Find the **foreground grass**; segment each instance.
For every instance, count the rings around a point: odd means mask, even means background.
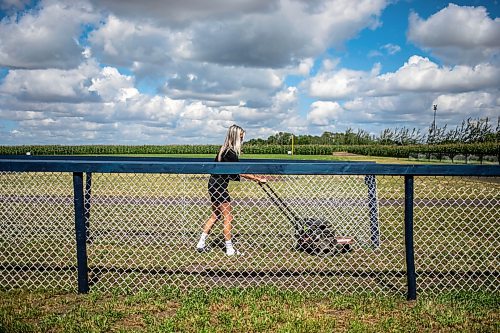
[[[208,291],[196,289],[186,292],[168,288],[155,292],[142,292],[131,295],[91,293],[87,295],[49,291],[32,292],[17,290],[0,292],[0,332],[220,332],[437,332],[498,332],[500,328],[500,295],[484,293],[455,293],[432,297],[420,297],[416,302],[408,302],[398,297],[378,297],[366,295],[306,295],[294,292],[280,291],[269,287],[249,289],[219,289]]]

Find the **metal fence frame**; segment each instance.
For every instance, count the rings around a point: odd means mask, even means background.
[[[73,174],[73,192],[78,280],[78,293],[89,293],[89,274],[87,262],[87,243],[92,173],[158,173],[181,174],[256,174],[279,175],[357,175],[374,176],[381,175],[404,176],[405,187],[404,214],[404,232],[407,290],[407,300],[416,300],[417,290],[414,249],[413,211],[414,207],[414,176],[457,176],[496,177],[500,176],[500,167],[492,165],[471,165],[385,164],[354,162],[309,161],[287,160],[242,160],[238,163],[217,163],[210,159],[186,158],[154,158],[50,156],[0,156],[0,171],[9,172],[68,172]],[[370,213],[370,226],[373,244],[378,244],[377,210],[374,178],[366,177],[365,181],[368,186]],[[84,183],[84,172],[87,176]]]

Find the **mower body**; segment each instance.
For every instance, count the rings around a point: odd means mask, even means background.
[[[340,250],[337,245],[337,241],[334,230],[332,230],[328,222],[323,220],[310,218],[298,218],[295,220],[296,228],[296,249],[314,255],[327,255],[336,253]]]

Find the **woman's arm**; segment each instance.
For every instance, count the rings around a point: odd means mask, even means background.
[[[241,174],[240,176],[247,179],[259,182],[259,183],[263,183],[267,182],[267,179],[263,176],[256,175],[250,174]]]

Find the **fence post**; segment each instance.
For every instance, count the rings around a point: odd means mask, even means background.
[[[84,216],[85,220],[86,238],[87,243],[91,243],[92,239],[90,233],[90,210],[91,206],[90,202],[91,196],[91,191],[92,173],[87,171],[86,176],[86,182],[84,198]]]
[[[89,290],[88,275],[86,239],[85,216],[84,211],[83,176],[83,172],[74,172],[73,175],[74,200],[75,222],[76,243],[77,261],[78,283],[78,293],[88,293]]]
[[[405,175],[405,215],[404,213],[405,220],[405,248],[407,272],[407,300],[416,300],[416,277],[414,256],[413,223],[414,179],[413,175]]]
[[[365,183],[368,187],[368,203],[370,219],[370,224],[371,240],[373,248],[378,248],[380,245],[380,238],[378,216],[377,193],[376,186],[376,182],[375,175],[365,175]]]

